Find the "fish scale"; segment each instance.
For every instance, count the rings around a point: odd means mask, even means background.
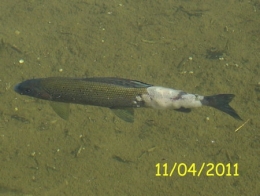
[[[116,83],[95,82],[95,81],[80,79],[56,78],[48,78],[46,79],[41,79],[40,83],[44,91],[46,91],[51,97],[52,101],[64,102],[81,104],[92,105],[107,107],[111,108],[132,107],[140,107],[143,103],[137,101],[136,98],[137,96],[142,94],[147,93],[146,88],[140,87],[142,88],[134,87],[127,87],[121,86]]]

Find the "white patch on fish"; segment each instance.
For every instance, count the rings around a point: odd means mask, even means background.
[[[182,107],[184,108],[188,108],[201,107],[202,105],[201,100],[203,100],[204,96],[197,95],[193,94],[190,94],[180,90],[176,90],[174,89],[157,86],[147,87],[147,93],[149,94],[144,94],[143,93],[142,98],[145,103],[145,106],[150,107],[157,109],[166,109],[170,108],[174,109],[178,109]]]

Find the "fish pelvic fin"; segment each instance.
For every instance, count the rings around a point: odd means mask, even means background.
[[[132,108],[116,109],[111,108],[111,109],[115,115],[126,122],[133,123],[134,121],[134,109]]]
[[[234,118],[238,120],[242,120],[242,119],[237,113],[229,104],[235,96],[234,94],[217,94],[219,95],[205,96],[204,95],[204,99],[201,101],[203,105],[209,106],[217,109],[225,113],[226,113]]]

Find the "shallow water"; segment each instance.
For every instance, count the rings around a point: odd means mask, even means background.
[[[0,84],[0,174],[0,187],[4,187],[5,193],[23,195],[170,195],[255,195],[259,193],[259,152],[260,148],[259,121],[259,85],[260,51],[259,44],[260,4],[256,1],[156,1],[62,1],[11,1],[3,0],[0,9],[0,57],[1,61]],[[89,77],[94,76],[115,76],[138,80],[148,83],[205,95],[224,93],[231,93],[236,95],[231,105],[245,121],[238,121],[212,108],[205,107],[196,109],[189,114],[184,114],[173,111],[160,111],[148,109],[135,109],[135,122],[132,124],[121,121],[108,109],[93,106],[71,105],[70,119],[66,121],[59,118],[52,110],[48,102],[18,95],[13,90],[14,85],[26,79],[51,76]],[[177,168],[171,177],[163,176],[166,166],[168,176],[176,162]],[[213,163],[212,170],[210,165],[204,168],[198,178],[199,171],[204,163]],[[238,132],[234,131],[248,119],[250,119]],[[237,162],[239,176],[235,176],[235,166]],[[192,168],[187,172],[193,162],[197,172]],[[220,177],[223,167],[225,170],[224,177]],[[227,176],[229,162],[231,176]],[[221,169],[217,174],[215,168]]]

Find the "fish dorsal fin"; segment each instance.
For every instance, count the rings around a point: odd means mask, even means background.
[[[92,82],[103,83],[114,85],[116,85],[128,88],[147,88],[153,85],[149,84],[147,84],[139,81],[126,79],[113,77],[94,77],[92,78],[85,78],[81,80]]]

